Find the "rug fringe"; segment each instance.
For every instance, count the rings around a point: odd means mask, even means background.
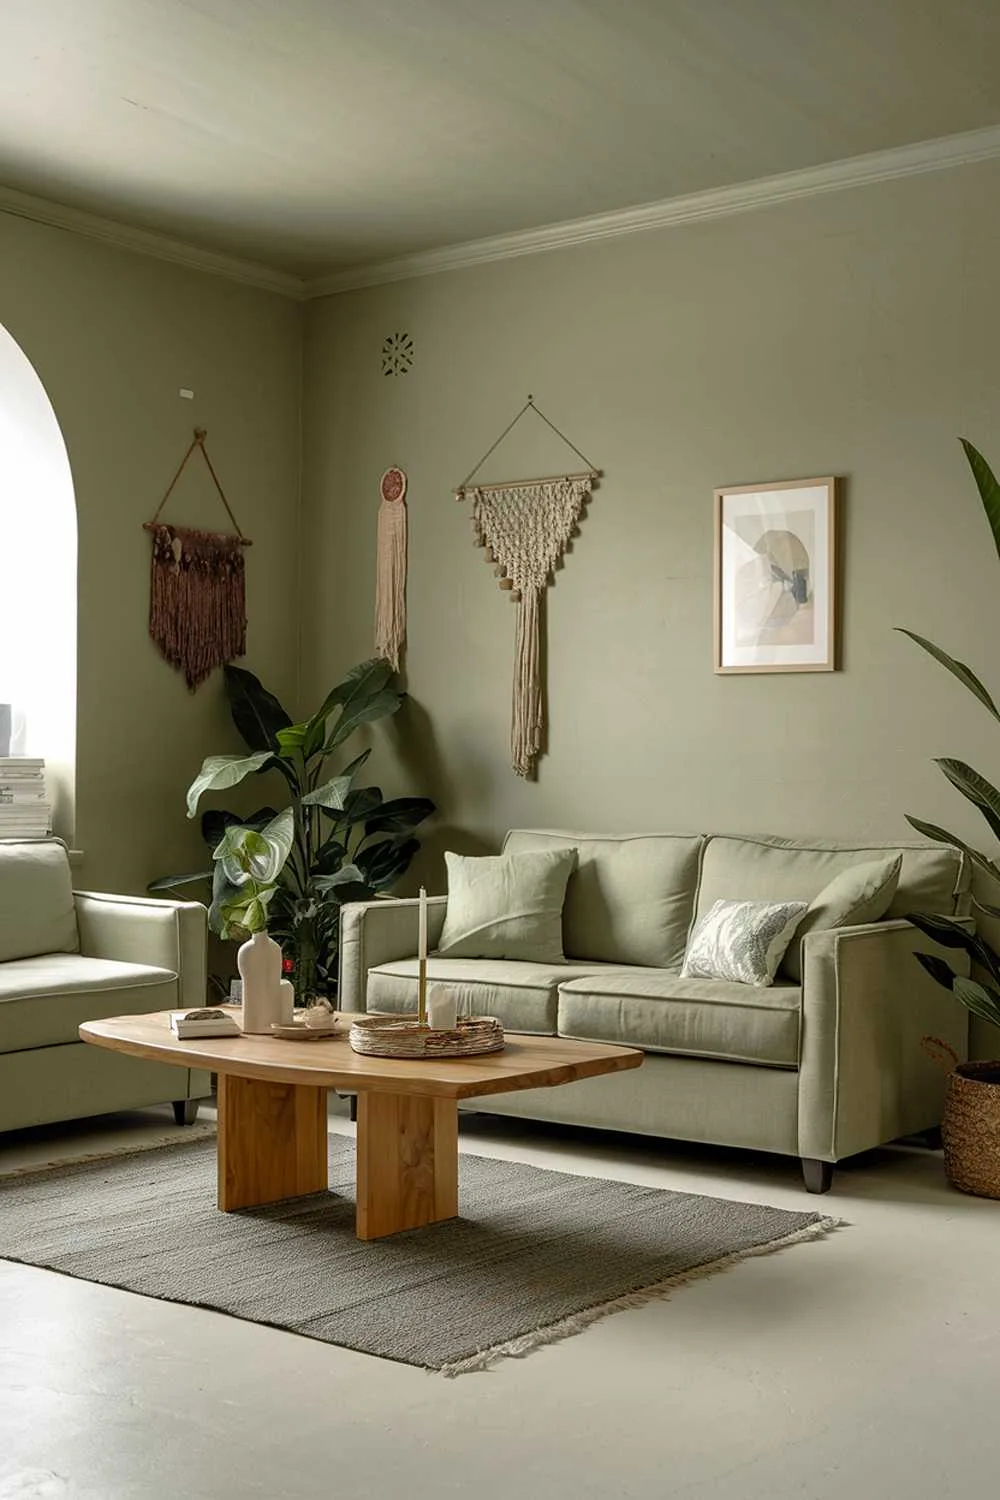
[[[523,1358],[540,1348],[572,1337],[603,1318],[622,1311],[640,1307],[663,1296],[676,1288],[721,1272],[747,1258],[771,1254],[795,1244],[825,1236],[846,1225],[846,1220],[823,1216],[815,1222],[779,1239],[722,1257],[717,1260],[676,1274],[659,1282],[590,1308],[457,1361],[438,1367],[428,1367],[428,1373],[437,1373],[449,1378],[488,1370],[506,1358]]]
[[[69,1155],[45,1161],[39,1164],[4,1170],[0,1164],[0,1184],[5,1181],[28,1176],[41,1175],[51,1171],[70,1169],[78,1165],[90,1164],[123,1156],[143,1154],[147,1151],[174,1146],[180,1147],[202,1142],[217,1135],[215,1122],[206,1121],[189,1126],[175,1127],[175,1131],[184,1131],[183,1137],[176,1134],[166,1134],[138,1144],[133,1141],[103,1150],[81,1155]]]

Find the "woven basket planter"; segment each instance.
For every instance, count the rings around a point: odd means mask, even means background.
[[[964,1192],[988,1198],[1000,1199],[1000,1060],[962,1063],[950,1074],[942,1124],[945,1172],[952,1185]]]

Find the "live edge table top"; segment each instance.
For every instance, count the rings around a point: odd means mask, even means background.
[[[638,1067],[644,1058],[641,1051],[625,1047],[543,1036],[508,1034],[503,1051],[479,1057],[444,1059],[390,1059],[361,1055],[352,1050],[347,1037],[352,1016],[343,1015],[336,1036],[309,1042],[288,1041],[264,1035],[179,1040],[169,1028],[170,1011],[88,1021],[79,1027],[81,1040],[131,1055],[263,1081],[338,1090],[459,1099],[555,1085]]]

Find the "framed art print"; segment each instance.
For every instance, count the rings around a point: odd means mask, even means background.
[[[754,673],[794,671],[830,671],[835,669],[835,568],[836,480],[825,478],[732,487],[715,491],[715,670],[719,673]]]

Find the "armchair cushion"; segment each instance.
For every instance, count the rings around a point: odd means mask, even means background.
[[[0,1054],[78,1041],[78,1026],[85,1021],[108,1016],[153,1012],[178,1007],[178,976],[169,970],[130,963],[82,957],[77,954],[54,954],[5,962],[0,967]]]
[[[61,841],[54,840],[0,841],[0,963],[51,953],[76,953],[79,943],[70,869],[67,851]]]

